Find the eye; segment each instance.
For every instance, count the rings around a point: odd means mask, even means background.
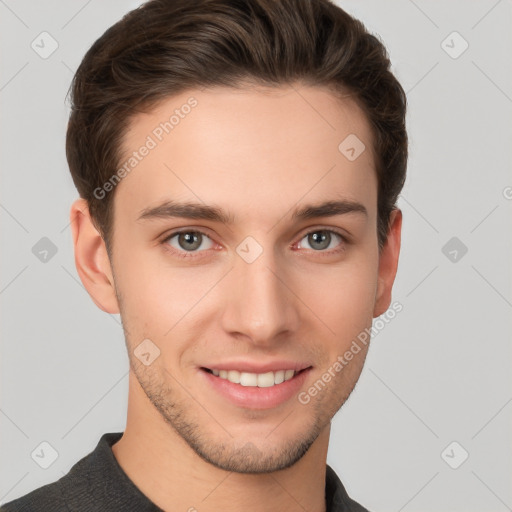
[[[201,253],[215,246],[215,242],[207,235],[201,231],[193,230],[181,230],[170,234],[161,242],[167,250],[172,251],[178,257],[186,258],[199,257],[197,253]],[[348,242],[347,238],[337,231],[330,229],[317,229],[307,233],[298,243],[298,247],[321,253],[336,253],[345,249],[345,246]],[[304,248],[304,243],[310,246]],[[329,249],[335,249],[330,252]]]
[[[199,231],[187,230],[177,232],[173,233],[163,240],[162,243],[170,246],[177,251],[182,253],[199,252],[213,247],[213,241],[205,234]]]
[[[306,234],[298,244],[302,248],[303,241],[305,240],[312,250],[324,252],[325,249],[331,249],[344,244],[340,244],[340,241],[345,242],[347,241],[345,237],[336,231],[324,229],[317,229]]]

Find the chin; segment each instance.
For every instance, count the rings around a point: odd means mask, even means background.
[[[263,474],[283,470],[292,466],[300,460],[307,452],[318,436],[318,433],[312,433],[309,437],[283,443],[280,447],[270,446],[259,448],[253,443],[248,441],[239,448],[222,444],[215,445],[208,443],[191,443],[185,439],[198,456],[221,470],[243,474]]]

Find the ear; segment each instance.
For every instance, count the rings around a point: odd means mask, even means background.
[[[401,241],[402,213],[400,209],[396,208],[390,213],[390,225],[387,240],[381,251],[379,259],[378,279],[373,318],[377,317],[384,313],[389,307],[391,303],[392,293],[392,287],[395,279],[398,263]]]
[[[81,198],[73,202],[70,212],[70,219],[74,246],[75,264],[77,271],[82,282],[95,304],[102,310],[108,313],[115,314],[119,313],[119,309],[110,261],[103,238],[95,227],[90,216],[87,201]]]

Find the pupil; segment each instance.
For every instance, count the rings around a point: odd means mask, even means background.
[[[319,247],[317,246],[318,249],[323,249],[329,246],[330,240],[330,234],[325,232],[326,231],[320,231],[311,234],[310,237],[310,246],[311,244],[314,248],[314,244],[315,243],[321,246]],[[311,242],[312,240],[314,243],[312,243]]]
[[[196,233],[192,232],[186,232],[188,233],[184,233],[180,234],[180,245],[182,245],[181,242],[185,240],[186,243],[184,248],[189,249],[197,249],[200,245],[199,237],[198,237]]]

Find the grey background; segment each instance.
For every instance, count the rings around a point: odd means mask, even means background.
[[[352,497],[373,511],[512,511],[512,419],[511,324],[512,199],[511,146],[512,136],[511,1],[339,0],[339,4],[381,36],[389,51],[395,72],[408,94],[410,150],[408,180],[399,203],[404,213],[402,251],[393,297],[404,309],[375,336],[361,378],[348,402],[334,419],[328,461],[339,474]],[[127,403],[128,363],[119,317],[101,312],[86,293],[75,270],[68,207],[77,196],[65,161],[64,142],[68,111],[65,99],[72,75],[90,44],[125,13],[140,4],[135,1],[52,1],[0,0],[1,68],[0,84],[2,153],[0,203],[2,271],[0,281],[1,319],[0,502],[9,501],[64,475],[76,461],[92,450],[103,433],[124,430]],[[30,46],[45,30],[59,43],[56,51],[44,60]],[[59,455],[47,470],[40,467],[30,455],[45,440]],[[455,59],[442,48],[460,51],[462,40],[446,36],[457,30],[470,47]],[[45,236],[55,247],[44,262],[35,256],[49,243],[41,240]],[[456,470],[449,466],[459,464],[464,449],[470,457]],[[442,248],[455,236],[455,245]]]

